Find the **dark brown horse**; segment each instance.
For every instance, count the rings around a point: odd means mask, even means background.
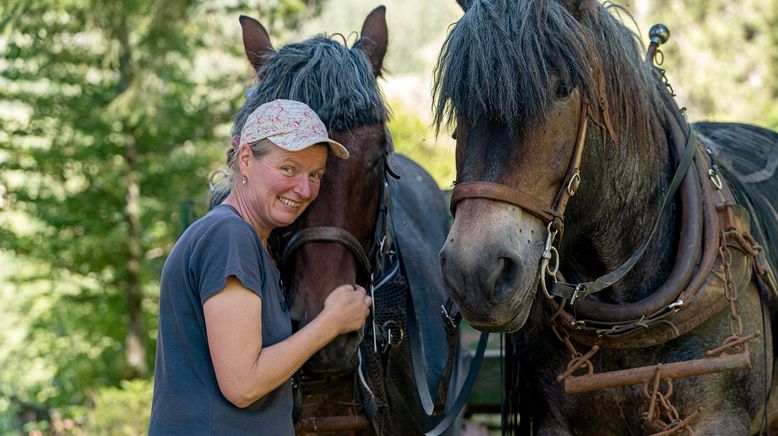
[[[336,40],[321,35],[275,50],[262,24],[248,17],[240,17],[246,54],[257,72],[258,85],[248,93],[245,104],[236,117],[233,130],[239,133],[248,115],[261,104],[281,97],[308,103],[328,127],[331,137],[345,146],[351,154],[349,160],[329,159],[319,196],[294,225],[273,233],[270,238],[285,282],[293,320],[300,328],[318,315],[329,292],[341,283],[360,283],[374,296],[374,311],[363,332],[338,337],[306,363],[300,381],[304,395],[302,417],[308,425],[298,426],[298,431],[342,431],[367,430],[355,416],[361,413],[371,418],[372,430],[380,434],[420,434],[428,430],[458,434],[459,410],[453,407],[462,376],[457,329],[447,329],[439,308],[448,299],[436,259],[448,230],[448,214],[443,194],[432,179],[420,166],[394,152],[386,124],[388,113],[376,80],[381,71],[388,38],[384,7],[378,7],[365,18],[360,37],[351,48]],[[433,401],[445,414],[428,416]],[[412,344],[424,344],[421,353],[411,353]]]
[[[774,260],[765,255],[778,247],[776,156],[778,152],[778,134],[754,126],[707,123],[689,127],[653,62],[653,53],[667,32],[656,32],[648,56],[640,52],[638,39],[595,0],[462,0],[465,15],[453,27],[440,56],[435,83],[437,121],[455,123],[457,180],[451,201],[455,220],[439,259],[447,285],[467,321],[479,329],[510,333],[506,374],[509,430],[547,435],[671,433],[693,429],[698,434],[748,434],[763,431],[769,423],[764,412],[775,379],[770,306],[775,299]]]

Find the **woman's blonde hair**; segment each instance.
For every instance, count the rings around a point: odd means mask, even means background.
[[[241,146],[228,148],[226,155],[226,161],[227,167],[214,171],[210,177],[210,186],[211,192],[209,202],[209,209],[221,204],[230,194],[234,188],[239,178],[240,172],[238,161],[239,153],[242,147],[250,147],[253,155],[254,159],[259,159],[270,151],[275,145],[268,139],[263,139],[254,143]],[[224,176],[215,181],[215,178],[220,174]]]

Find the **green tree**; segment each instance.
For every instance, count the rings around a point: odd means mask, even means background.
[[[270,29],[283,34],[318,12],[322,1],[291,0],[226,2],[132,0],[123,2],[103,0],[12,0],[0,4],[0,264],[11,266],[0,271],[0,318],[10,327],[0,333],[0,434],[18,427],[11,415],[33,414],[23,419],[43,419],[43,427],[59,421],[57,407],[100,422],[100,432],[113,425],[111,419],[101,420],[101,401],[111,389],[111,410],[121,411],[123,402],[136,414],[149,390],[145,388],[122,394],[130,385],[119,380],[150,378],[155,348],[158,282],[164,259],[183,228],[206,209],[209,172],[221,165],[229,137],[229,124],[244,91],[255,79],[242,51],[238,13],[272,17]],[[86,413],[82,406],[93,407],[96,401],[98,409]]]
[[[119,380],[149,376],[153,366],[157,285],[163,259],[181,229],[182,201],[191,200],[202,211],[207,193],[207,174],[221,158],[227,136],[217,130],[233,114],[239,88],[224,92],[230,82],[216,69],[195,63],[195,54],[205,51],[206,15],[193,0],[115,2],[104,0],[19,1],[10,6],[0,41],[0,188],[5,193],[0,212],[0,248],[14,253],[18,268],[10,279],[19,291],[8,297],[29,324],[24,341],[29,349],[2,357],[0,386],[7,386],[20,401],[49,406],[86,402],[89,389],[117,384]],[[40,372],[51,376],[30,384],[25,369],[40,361]]]
[[[736,3],[719,0],[669,2],[659,0],[637,0],[634,11],[641,28],[641,37],[646,40],[649,27],[655,22],[662,22],[670,28],[671,38],[662,48],[666,58],[663,66],[667,71],[667,76],[677,93],[681,104],[689,108],[692,121],[704,119],[749,122],[778,129],[778,107],[775,103],[778,97],[778,0],[746,0]]]

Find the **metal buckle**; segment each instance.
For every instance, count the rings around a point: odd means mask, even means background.
[[[585,297],[586,293],[586,287],[582,284],[577,284],[570,301],[570,305],[573,306],[576,302],[576,301],[582,297]]]
[[[444,305],[441,305],[441,314],[444,321],[446,325],[446,328],[449,334],[451,334],[456,331],[457,327],[455,320],[453,319]]]
[[[573,175],[568,183],[567,189],[567,193],[568,193],[570,197],[574,196],[580,184],[581,180],[580,174],[576,171]]]
[[[540,279],[541,287],[546,297],[553,300],[553,296],[549,293],[546,282],[546,275],[551,276],[555,283],[557,280],[556,275],[559,268],[559,255],[557,249],[553,246],[553,242],[558,232],[557,230],[552,231],[551,228],[553,221],[548,224],[547,228],[548,234],[543,253],[541,257],[540,272]],[[553,267],[550,267],[550,261],[554,259]]]

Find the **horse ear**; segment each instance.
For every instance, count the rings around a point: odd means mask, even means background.
[[[469,9],[472,4],[473,0],[457,0],[457,2],[460,6],[465,12]]]
[[[242,33],[245,53],[252,66],[257,70],[265,63],[265,55],[273,49],[268,33],[260,22],[250,17],[241,15],[239,19],[242,29]]]
[[[380,6],[371,11],[363,23],[360,40],[354,46],[359,47],[368,57],[373,67],[374,72],[376,76],[380,76],[381,72],[383,59],[386,53],[388,42],[388,30],[385,16],[386,6]]]

